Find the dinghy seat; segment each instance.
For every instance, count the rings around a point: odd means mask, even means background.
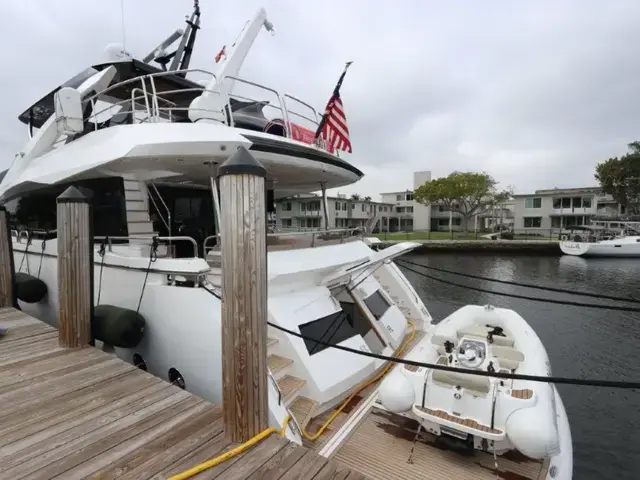
[[[438,346],[437,351],[440,355],[445,356],[449,354],[446,351],[446,347],[445,345],[447,341],[453,344],[453,349],[457,348],[458,340],[454,337],[442,335],[433,335],[431,339],[431,344]]]
[[[454,372],[435,370],[432,375],[432,379],[437,385],[449,388],[461,387],[473,394],[477,396],[485,396],[489,394],[491,386],[489,377],[484,377]]]
[[[494,329],[491,327],[487,327],[483,325],[471,325],[466,327],[462,328],[457,331],[457,335],[460,339],[465,336],[472,336],[487,339],[488,334]],[[514,339],[506,332],[503,332],[505,336],[497,335],[492,335],[494,345],[509,347],[513,347],[514,343]]]
[[[493,345],[491,349],[491,353],[498,361],[501,368],[508,370],[514,370],[518,367],[520,363],[524,361],[525,357],[522,352],[514,348],[496,345]]]

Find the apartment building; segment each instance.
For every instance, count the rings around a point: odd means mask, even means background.
[[[382,203],[394,206],[389,218],[389,231],[396,231],[429,230],[431,226],[431,207],[426,205],[421,204],[414,200],[413,190],[408,190],[404,191],[380,193]],[[431,171],[422,171],[413,173],[413,188],[415,189],[427,182],[431,180]]]
[[[561,229],[574,225],[588,225],[594,215],[610,216],[624,214],[624,209],[611,196],[603,194],[599,187],[583,187],[579,188],[537,190],[532,194],[524,194],[514,195],[514,230],[537,230],[548,231],[552,229]]]
[[[328,214],[329,228],[365,228],[375,221],[378,229],[386,230],[393,205],[362,198],[350,198],[345,195],[341,195],[334,197],[328,197]],[[322,196],[311,194],[300,194],[289,197],[278,199],[276,203],[276,228],[284,230],[319,229],[325,228],[324,210],[322,203]]]

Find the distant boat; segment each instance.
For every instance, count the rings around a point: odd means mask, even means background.
[[[625,257],[640,257],[640,222],[634,222],[619,220],[600,220],[589,226],[578,226],[566,227],[572,233],[561,236],[560,247],[564,254],[576,256]]]

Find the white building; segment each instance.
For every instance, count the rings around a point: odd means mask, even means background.
[[[387,230],[388,219],[392,212],[393,205],[380,202],[376,202],[366,198],[349,198],[345,195],[340,195],[336,197],[328,197],[328,207],[327,212],[329,228],[372,228],[376,227],[380,230]],[[282,230],[325,229],[325,224],[324,210],[322,204],[322,195],[300,194],[276,200],[276,228]]]

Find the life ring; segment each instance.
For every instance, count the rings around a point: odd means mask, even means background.
[[[564,234],[560,236],[560,240],[563,241],[567,241],[568,239],[568,235]]]

